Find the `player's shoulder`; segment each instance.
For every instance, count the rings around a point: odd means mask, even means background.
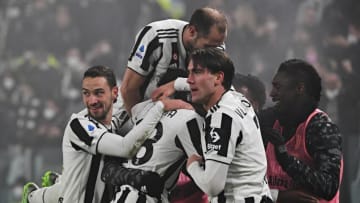
[[[245,106],[250,107],[251,105],[244,95],[236,91],[230,90],[225,93],[224,93],[222,97],[218,103],[219,109],[222,111],[233,111],[239,107],[240,106]]]
[[[217,104],[210,108],[209,113],[217,115],[218,114],[225,114],[231,117],[239,117],[237,116],[243,117],[248,114],[255,114],[250,102],[248,101],[244,95],[235,91],[229,90],[229,91],[225,93]]]
[[[163,117],[167,119],[172,121],[173,122],[181,123],[185,123],[189,121],[194,119],[201,120],[203,119],[200,115],[193,110],[185,109],[176,109],[178,110],[174,110],[166,112],[163,115]]]
[[[181,28],[187,24],[188,24],[188,22],[180,20],[174,19],[167,19],[165,20],[155,21],[147,25],[156,30],[159,29],[165,30],[163,29],[177,29]]]
[[[71,121],[77,119],[83,119],[88,117],[88,110],[86,109],[81,110],[80,112],[74,113],[71,115],[70,120]]]

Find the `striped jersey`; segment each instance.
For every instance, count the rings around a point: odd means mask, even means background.
[[[258,120],[254,111],[249,101],[241,94],[237,92],[229,90],[222,97],[207,113],[205,120],[205,136],[202,140],[202,145],[204,153],[205,167],[207,160],[229,165],[224,191],[218,198],[226,199],[226,202],[241,202],[248,197],[253,197],[260,200],[262,195],[266,195],[270,196],[270,191],[266,179],[266,173],[267,165],[265,152],[261,136]],[[215,197],[212,201],[217,202]]]
[[[128,163],[126,167],[152,171],[157,172],[161,177],[164,183],[164,190],[162,196],[162,202],[168,202],[167,194],[173,189],[176,184],[180,171],[187,157],[193,154],[201,154],[201,129],[203,122],[203,118],[193,110],[180,109],[171,111],[165,112],[156,127],[152,134],[143,144],[138,152]],[[118,194],[129,194],[119,192],[116,197],[131,202],[134,197],[125,197]],[[135,122],[141,122],[141,114]]]
[[[65,129],[62,146],[63,154],[63,169],[60,181],[63,185],[60,193],[64,203],[67,202],[81,203],[86,202],[91,203],[100,202],[106,185],[100,180],[103,163],[103,155],[97,153],[97,144],[101,135],[109,131],[105,126],[88,116],[88,112],[84,110],[77,114],[73,114]]]
[[[87,109],[72,115],[65,129],[62,146],[63,156],[63,171],[59,183],[61,185],[59,202],[84,203],[91,203],[108,202],[108,193],[103,193],[109,188],[105,188],[105,184],[101,180],[101,174],[104,164],[104,158],[102,154],[112,156],[128,158],[133,156],[139,149],[141,145],[145,140],[154,130],[155,126],[162,116],[164,109],[164,104],[161,102],[151,102],[147,111],[142,111],[145,115],[142,122],[138,125],[130,130],[126,135],[121,136],[115,133],[119,130],[115,127],[122,127],[127,113],[121,113],[112,117],[111,125],[106,126],[89,116]]]
[[[172,19],[158,21],[150,23],[146,26],[137,34],[135,42],[128,61],[128,67],[139,74],[147,78],[143,88],[144,97],[145,99],[150,98],[150,94],[156,87],[161,77],[165,74],[168,69],[175,69],[180,68],[186,70],[186,52],[182,40],[182,34],[185,27],[188,23],[184,21]]]

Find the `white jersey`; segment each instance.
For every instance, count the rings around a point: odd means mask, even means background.
[[[72,202],[76,203],[91,202],[100,202],[106,185],[100,179],[103,166],[103,155],[97,153],[96,147],[101,135],[109,131],[105,126],[88,116],[87,111],[86,110],[77,114],[73,114],[65,130],[62,147],[63,153],[63,170],[60,182],[63,186],[60,194],[63,202]]]
[[[60,190],[61,201],[65,203],[99,203],[107,199],[103,197],[105,185],[101,178],[101,173],[104,163],[104,155],[114,156],[128,158],[132,157],[137,151],[145,140],[151,134],[162,115],[163,111],[163,105],[160,101],[155,103],[151,103],[149,108],[145,111],[146,115],[142,123],[135,127],[128,134],[121,136],[113,133],[107,127],[88,116],[87,109],[77,114],[73,114],[65,129],[62,146],[63,154],[63,171],[59,182],[62,186]],[[115,130],[114,119],[110,128]]]
[[[144,98],[146,99],[150,98],[150,94],[156,87],[161,77],[165,74],[168,69],[176,69],[180,68],[186,70],[186,52],[182,40],[182,35],[184,28],[188,23],[180,20],[169,19],[160,21],[153,22],[144,27],[136,36],[136,40],[129,58],[128,61],[128,67],[141,75],[146,77],[147,79],[144,85]]]
[[[136,155],[128,162],[127,167],[157,172],[161,177],[164,182],[164,190],[162,196],[162,202],[168,202],[167,194],[172,190],[176,183],[180,171],[187,157],[193,154],[201,154],[201,127],[203,123],[203,118],[193,110],[180,109],[164,113],[163,116],[157,124],[156,129],[148,139],[144,143]],[[122,186],[122,191],[118,192],[115,202],[119,199],[127,200],[125,202],[137,201],[139,192],[132,192],[136,195],[129,193],[124,193],[124,189],[132,188],[128,186]],[[135,123],[141,121],[142,116],[141,115],[136,118]],[[147,202],[151,202],[152,197],[147,196]],[[131,191],[136,191],[133,187]]]
[[[205,136],[202,140],[202,145],[204,153],[205,164],[210,161],[228,165],[228,171],[225,184],[224,192],[212,200],[212,202],[217,202],[217,197],[228,202],[244,202],[246,198],[254,198],[256,202],[260,202],[261,197],[264,195],[270,196],[270,191],[266,179],[266,171],[267,165],[265,152],[260,132],[258,120],[254,111],[249,102],[242,94],[230,90],[223,95],[220,101],[209,110],[206,116],[205,123]]]

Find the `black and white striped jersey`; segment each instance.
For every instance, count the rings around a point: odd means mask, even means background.
[[[152,134],[143,144],[136,155],[128,161],[127,167],[157,172],[161,177],[164,182],[164,191],[162,195],[162,202],[168,202],[167,195],[170,190],[172,190],[176,183],[180,171],[187,157],[193,154],[201,154],[201,144],[200,139],[202,131],[201,128],[203,124],[203,118],[193,110],[180,109],[167,112],[164,113]],[[127,199],[125,200],[131,202],[129,198],[135,198],[133,197],[127,197],[121,196],[122,192],[121,191],[117,194],[118,198]],[[142,118],[144,114],[137,117],[137,124]]]
[[[161,77],[165,74],[168,69],[175,69],[180,68],[186,70],[186,52],[182,40],[182,35],[184,28],[188,23],[184,21],[172,19],[158,21],[150,23],[146,26],[137,34],[135,42],[128,61],[128,67],[141,75],[145,76],[147,78],[146,83],[144,86],[144,97],[145,99],[149,98],[151,93],[157,86],[157,84]]]
[[[63,202],[72,202],[76,203],[91,202],[100,202],[106,185],[100,179],[103,166],[103,155],[97,153],[97,144],[102,134],[108,132],[108,130],[105,126],[88,116],[87,111],[85,110],[77,114],[73,114],[68,124],[65,129],[62,146],[63,154],[63,170],[60,182],[63,186],[60,193],[63,200]]]
[[[217,104],[210,108],[205,119],[205,136],[202,143],[204,153],[205,165],[209,161],[228,165],[228,171],[223,194],[226,200],[233,202],[239,200],[244,200],[244,198],[258,195],[261,200],[261,195],[270,195],[270,191],[265,178],[267,165],[265,152],[262,140],[258,121],[255,113],[250,103],[242,94],[230,90],[224,94]]]
[[[129,158],[135,154],[145,140],[154,130],[155,126],[161,117],[163,112],[163,104],[160,102],[153,102],[146,112],[144,109],[145,116],[142,123],[133,128],[125,135],[121,136],[112,132],[116,130],[114,124],[117,122],[112,122],[112,125],[107,127],[89,116],[86,109],[77,114],[73,114],[65,129],[62,146],[63,156],[63,171],[59,183],[61,184],[60,195],[63,202],[80,203],[97,203],[102,202],[105,188],[105,184],[101,179],[101,173],[104,163],[104,155],[114,156],[118,157]]]

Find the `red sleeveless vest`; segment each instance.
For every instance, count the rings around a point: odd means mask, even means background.
[[[284,190],[291,189],[296,187],[291,177],[289,177],[285,171],[283,171],[281,167],[276,158],[275,150],[273,144],[269,142],[266,149],[267,163],[267,174],[270,188],[273,189]],[[307,153],[305,138],[306,128],[310,120],[318,113],[323,111],[317,109],[312,112],[306,120],[298,126],[294,136],[285,144],[289,155],[291,155],[302,161],[310,166],[314,166],[313,160],[311,156]],[[327,201],[323,199],[319,199],[320,203],[339,203],[339,189],[335,197],[331,201]],[[278,119],[274,124],[273,128],[278,130],[282,133],[283,128],[280,125]],[[340,182],[342,178],[343,168],[343,160],[341,160]]]

